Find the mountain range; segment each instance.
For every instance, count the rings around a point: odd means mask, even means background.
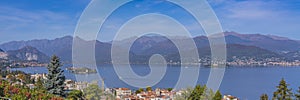
[[[35,61],[44,63],[49,61],[50,60],[49,56],[48,56],[45,54],[41,52],[35,48],[30,46],[27,46],[23,47],[17,50],[9,50],[5,52],[6,51],[0,50],[0,59],[16,61]]]
[[[240,34],[236,32],[224,32],[225,40],[227,44],[227,55],[229,60],[234,57],[256,57],[262,59],[273,57],[288,59],[300,59],[300,42],[297,40],[288,39],[288,38],[271,35],[253,34]],[[14,41],[0,44],[1,52],[6,51],[6,54],[10,55],[10,58],[24,60],[33,60],[44,61],[48,60],[50,56],[55,54],[60,57],[62,61],[66,62],[70,62],[72,59],[72,45],[73,37],[69,36],[64,37],[51,40],[46,39],[23,41]],[[132,45],[130,49],[130,61],[135,62],[147,62],[152,54],[160,54],[170,60],[175,60],[180,58],[179,55],[178,50],[173,42],[167,38],[163,36],[146,36],[138,37],[138,38]],[[111,42],[103,42],[96,40],[92,41],[88,41],[82,40],[83,45],[88,44],[95,42],[96,60],[101,63],[111,61],[110,53],[111,49]],[[209,41],[206,36],[198,36],[193,38],[198,49],[200,57],[209,56],[210,54]],[[116,46],[122,51],[124,44],[129,43],[129,39],[124,39],[116,42]],[[180,43],[185,43],[188,39],[185,37],[176,37],[176,40],[181,41]],[[185,52],[189,52],[189,47],[186,46]],[[1,59],[1,53],[0,56]]]

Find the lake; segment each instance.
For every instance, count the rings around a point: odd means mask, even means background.
[[[290,84],[289,88],[293,88],[293,91],[296,91],[300,85],[300,67],[283,67],[276,66],[272,67],[230,67],[226,68],[225,74],[223,80],[219,89],[221,90],[222,94],[228,94],[236,96],[243,100],[255,100],[259,99],[260,95],[264,93],[268,94],[269,98],[272,97],[272,93],[276,90],[276,86],[278,85],[280,80],[283,78]],[[122,81],[120,77],[117,76],[112,65],[99,65],[98,71],[104,80],[107,87],[127,87],[132,89],[136,89],[136,87],[131,86]],[[174,87],[178,79],[180,72],[181,67],[177,66],[168,66],[167,70],[165,75],[160,82],[153,86],[154,88],[158,87],[161,88],[165,88]],[[29,67],[25,68],[14,68],[11,70],[19,70],[23,71],[27,73],[47,73],[46,67]],[[133,65],[131,68],[139,75],[144,76],[151,72],[149,67],[145,65]],[[205,84],[207,80],[210,70],[210,68],[202,67],[204,68],[200,68],[200,74],[198,80],[198,84]],[[83,75],[76,75],[78,81],[81,81],[81,79],[91,81],[99,76],[96,74],[88,74]],[[75,80],[75,75],[67,71],[64,72],[67,78]],[[194,67],[187,67],[185,68],[193,70]],[[66,69],[65,65],[62,69]],[[198,77],[196,76],[190,76],[193,77]]]

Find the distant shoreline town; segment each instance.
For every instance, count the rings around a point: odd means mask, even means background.
[[[284,61],[279,61],[281,60],[275,61],[274,60],[268,61],[269,60],[263,61],[247,60],[243,60],[239,59],[234,61],[228,62],[227,62],[225,66],[228,67],[249,67],[258,66],[256,67],[263,66],[271,67],[274,66],[280,66],[287,67],[291,66],[293,67],[300,66],[300,61],[297,60],[292,62]],[[12,68],[17,68],[34,67],[46,67],[47,65],[47,63],[41,63],[33,61],[29,62],[18,62],[8,63],[8,62],[0,64],[2,66],[4,66]],[[169,62],[168,65],[174,65],[179,66],[181,65],[182,67],[199,65],[202,67],[217,67],[221,65],[222,65],[217,62],[213,64],[209,63],[210,62],[192,63],[187,63],[173,62]],[[130,64],[137,65],[146,65],[149,63],[132,63]],[[120,65],[125,64],[127,63],[118,63]],[[106,64],[113,64],[111,63],[103,63]],[[155,64],[159,65],[161,64],[157,63]],[[89,72],[93,72],[95,71],[91,71]],[[72,70],[74,69],[69,69]],[[66,64],[68,64],[67,62]],[[79,66],[78,68],[80,68]]]

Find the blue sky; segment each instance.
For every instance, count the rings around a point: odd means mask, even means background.
[[[0,44],[9,41],[27,40],[36,39],[51,39],[68,35],[73,35],[77,22],[81,14],[90,1],[88,0],[0,0]],[[240,33],[249,34],[259,33],[262,34],[269,34],[287,37],[300,40],[300,0],[209,0],[209,2],[216,14],[222,26],[225,31],[235,31]],[[203,33],[201,28],[197,24],[193,23],[194,19],[185,12],[179,7],[163,2],[159,2],[151,3],[151,1],[146,2],[142,1],[136,1],[113,13],[106,24],[108,34],[102,35],[104,37],[108,37],[114,28],[110,26],[117,26],[131,17],[140,14],[150,12],[155,12],[168,14],[175,18],[181,19],[183,24],[189,29],[194,36],[200,35]],[[171,12],[177,12],[172,14]]]

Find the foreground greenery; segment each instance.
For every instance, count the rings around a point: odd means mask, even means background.
[[[219,90],[215,92],[214,93],[212,89],[209,89],[205,86],[207,85],[201,86],[202,85],[198,85],[193,88],[188,88],[180,95],[175,96],[175,100],[222,100],[222,95]]]
[[[13,85],[9,82],[4,80],[1,80],[0,85],[0,93],[1,97],[9,98],[13,100],[63,100],[63,98],[47,92],[47,90],[43,88],[37,88],[31,89],[28,87],[24,85]]]
[[[56,56],[54,55],[51,59],[51,61],[47,67],[48,71],[47,78],[45,82],[45,86],[48,92],[52,94],[56,94],[55,95],[64,97],[65,95],[64,86],[65,88],[64,80],[65,82],[65,77],[63,73],[63,70],[61,68],[62,64],[61,66],[60,59]]]
[[[298,91],[296,92],[298,93],[293,93],[291,88],[288,88],[289,84],[288,85],[284,79],[282,79],[279,83],[279,85],[275,87],[278,89],[274,92],[273,91],[273,95],[272,100],[300,100],[300,86]],[[262,94],[260,98],[260,100],[269,100],[269,96],[266,94]]]
[[[0,94],[1,100],[5,98],[7,99],[18,100],[73,100],[98,100],[100,99],[113,100],[116,98],[111,94],[105,94],[103,90],[96,84],[89,84],[87,88],[83,89],[82,91],[78,90],[71,90],[67,93],[65,89],[64,91],[65,83],[64,85],[65,77],[61,68],[62,64],[61,66],[60,60],[57,56],[53,56],[48,66],[47,67],[48,70],[47,79],[38,78],[35,82],[35,80],[30,78],[30,74],[27,74],[21,71],[0,71],[1,72],[0,79]],[[33,84],[35,88],[30,88],[27,84]]]

